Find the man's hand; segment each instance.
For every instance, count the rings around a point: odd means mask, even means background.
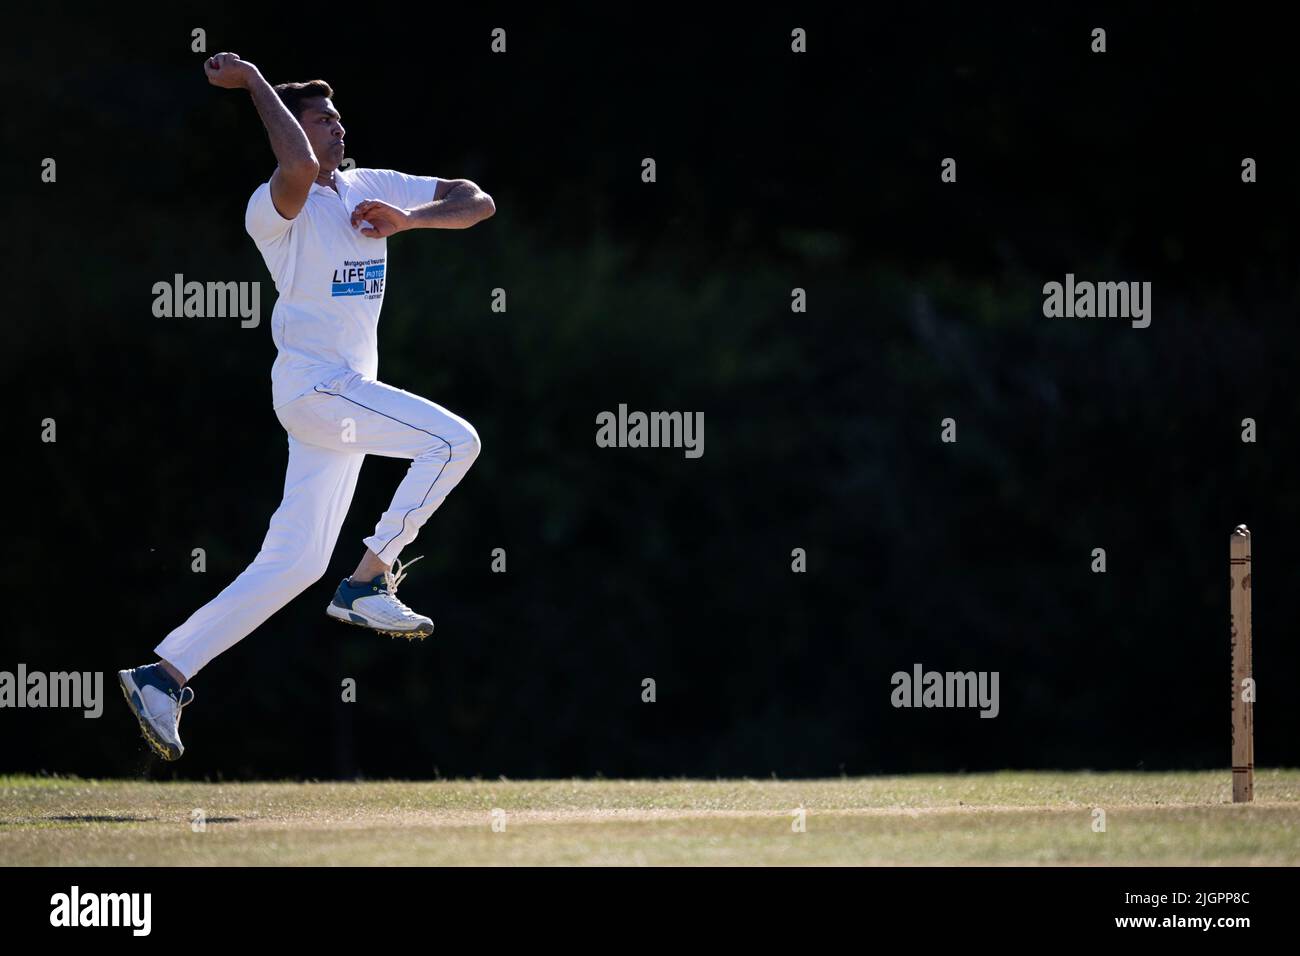
[[[362,235],[372,238],[385,238],[399,232],[413,228],[409,214],[404,210],[378,200],[365,200],[357,205],[351,214],[351,222],[354,228],[364,219],[371,225],[359,229]]]
[[[221,52],[204,62],[204,71],[210,83],[215,86],[230,89],[241,89],[248,88],[250,81],[255,77],[259,77],[260,73],[255,65],[239,58],[238,54]]]

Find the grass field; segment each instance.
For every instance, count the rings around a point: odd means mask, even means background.
[[[1268,770],[1257,773],[1255,804],[1233,806],[1227,771],[1188,773],[1015,772],[810,780],[581,780],[305,783],[164,783],[0,776],[0,865],[805,865],[1010,865],[1014,864],[1157,865],[1300,864],[1300,770]],[[206,830],[196,833],[190,821],[196,808],[206,816]],[[794,832],[795,809],[806,810],[806,832]],[[1105,832],[1094,832],[1094,808],[1105,810]],[[493,831],[493,810],[504,811],[504,830]]]

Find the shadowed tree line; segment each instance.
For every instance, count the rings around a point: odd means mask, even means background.
[[[358,163],[476,181],[496,199],[497,216],[467,232],[422,232],[391,239],[379,375],[469,418],[483,438],[483,455],[407,553],[427,556],[403,586],[403,597],[438,623],[431,640],[410,646],[326,622],[322,610],[389,498],[406,464],[369,458],[327,577],[195,678],[183,761],[151,772],[177,776],[818,775],[1011,767],[1227,767],[1228,737],[1227,535],[1241,521],[1254,528],[1258,762],[1294,765],[1297,711],[1281,683],[1296,667],[1285,584],[1298,570],[1296,346],[1295,136],[1278,125],[1284,72],[1267,36],[1147,14],[1114,21],[1105,59],[1087,53],[1087,25],[1066,13],[1012,26],[954,18],[872,21],[809,14],[814,56],[791,57],[783,22],[623,33],[606,21],[519,22],[504,61],[456,39],[458,27],[487,34],[487,21],[441,23],[438,57],[376,69],[328,47],[323,27],[213,20],[208,50],[235,49],[273,80],[328,78]],[[183,41],[193,24],[161,18],[132,35],[90,22],[41,30],[14,62],[25,92],[6,124],[27,143],[11,244],[26,303],[9,329],[19,432],[9,578],[30,582],[52,615],[10,615],[0,667],[112,671],[150,659],[150,648],[252,560],[281,492],[286,439],[269,406],[271,281],[242,224],[246,198],[274,167],[247,99],[208,87]],[[147,766],[126,710],[112,699],[98,722],[61,712],[6,712],[4,769],[128,775]],[[1153,283],[1153,324],[1043,318],[1042,285],[1065,276]],[[173,277],[262,282],[262,327],[242,330],[237,319],[154,319],[150,288]],[[1000,712],[893,709],[890,676],[923,667],[1000,672]],[[704,412],[706,453],[596,447],[595,416],[618,408]],[[58,159],[58,184],[40,184],[32,170],[46,154]],[[1240,183],[1241,157],[1259,157],[1261,182]],[[958,183],[939,183],[943,156],[958,159]],[[43,418],[57,420],[57,444],[36,442]],[[639,181],[643,157],[657,159],[658,183]],[[1258,443],[1241,442],[1242,418],[1258,421]],[[791,573],[791,549],[806,549],[807,573]],[[791,289],[806,289],[808,312],[791,312]],[[344,678],[357,680],[357,703],[339,701]],[[506,549],[507,573],[491,573],[492,549]],[[942,419],[956,419],[957,442],[940,442]],[[1107,573],[1092,573],[1093,548],[1106,549]],[[191,573],[191,549],[202,547],[208,571]],[[489,310],[495,288],[508,294],[507,312]],[[642,702],[643,679],[656,680],[657,702]]]

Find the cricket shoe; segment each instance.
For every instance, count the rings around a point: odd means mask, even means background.
[[[178,687],[173,679],[158,664],[118,671],[119,683],[129,706],[137,719],[145,740],[165,760],[177,760],[183,755],[184,748],[179,735],[179,725],[182,709],[194,700],[194,690],[188,686]]]
[[[396,597],[397,587],[406,575],[406,568],[399,559],[394,561],[394,568],[379,575],[367,583],[353,584],[348,577],[342,580],[325,612],[334,619],[366,628],[393,637],[417,638],[423,639],[433,632],[434,625],[431,619],[415,612]],[[409,564],[419,561],[419,556]]]

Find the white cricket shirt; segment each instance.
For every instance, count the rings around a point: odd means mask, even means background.
[[[294,220],[284,219],[272,203],[269,179],[253,193],[246,210],[245,226],[267,264],[278,294],[271,318],[272,336],[279,353],[271,371],[274,409],[351,370],[375,379],[378,371],[377,328],[386,282],[386,239],[367,238],[349,222],[352,209],[363,200],[376,199],[405,210],[432,201],[439,177],[414,176],[392,170],[355,168],[334,173],[339,192],[313,182],[305,206]]]

